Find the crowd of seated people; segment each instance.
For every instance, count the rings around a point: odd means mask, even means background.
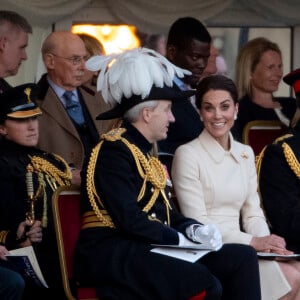
[[[104,78],[101,87],[105,98],[115,104],[112,109],[99,115],[97,119],[123,118],[121,126],[105,135],[87,159],[83,174],[86,184],[82,186],[82,203],[83,223],[75,251],[75,277],[78,282],[85,283],[94,282],[100,299],[199,299],[205,290],[205,299],[260,299],[260,287],[256,252],[249,245],[229,244],[222,245],[222,236],[213,224],[202,224],[191,218],[187,218],[176,209],[170,198],[166,171],[158,159],[150,153],[154,143],[167,137],[168,124],[175,122],[171,109],[171,103],[195,94],[193,90],[182,91],[169,84],[173,77],[172,72],[166,74],[166,67],[181,77],[187,72],[176,67],[164,58],[145,48],[130,50],[121,54],[92,58],[87,63],[88,68],[100,70],[99,78]],[[164,244],[178,246],[190,245],[196,247],[199,243],[207,247],[216,247],[217,252],[210,252],[194,263],[153,252],[151,244]],[[149,75],[147,84],[139,80],[141,64],[144,72]],[[112,87],[116,85],[121,88],[117,94]],[[136,81],[140,86],[136,90]],[[114,77],[118,74],[117,83]]]
[[[254,119],[278,119],[289,126],[296,110],[295,98],[273,98],[282,77],[281,52],[277,45],[264,38],[249,41],[239,54],[237,61],[237,85],[240,101],[228,85],[235,86],[231,80],[223,76],[215,76],[216,64],[211,37],[204,25],[198,19],[187,17],[176,20],[171,26],[166,47],[166,57],[150,55],[151,59],[161,62],[159,73],[169,63],[190,72],[175,70],[174,87],[168,87],[166,80],[159,89],[153,82],[147,91],[139,77],[129,77],[130,70],[139,70],[134,59],[118,79],[127,82],[114,94],[115,85],[103,86],[110,91],[102,94],[95,89],[102,70],[92,57],[86,66],[86,61],[94,55],[107,69],[108,75],[113,68],[101,56],[106,55],[98,40],[88,35],[61,31],[52,32],[46,38],[41,49],[47,71],[37,84],[29,83],[12,88],[3,78],[16,74],[21,61],[27,58],[25,50],[32,28],[25,19],[14,12],[0,11],[0,28],[6,28],[0,34],[16,34],[14,48],[22,49],[18,53],[11,51],[10,65],[5,70],[0,62],[0,191],[4,196],[0,203],[0,278],[5,275],[6,281],[0,279],[0,299],[65,299],[62,283],[51,203],[51,197],[57,187],[74,183],[82,187],[83,228],[76,248],[75,275],[80,283],[95,286],[99,299],[191,299],[195,300],[224,299],[298,299],[299,273],[298,262],[281,263],[258,260],[255,251],[291,254],[290,250],[298,251],[297,242],[285,232],[275,229],[270,233],[264,214],[269,212],[260,209],[258,195],[255,191],[256,174],[251,149],[234,141],[233,137],[240,138],[242,123]],[[33,246],[49,289],[28,286],[5,257],[10,249]],[[183,245],[197,243],[222,245],[218,251],[210,253],[194,264],[152,253],[152,243]],[[211,194],[198,186],[189,194],[194,184],[202,184],[211,179],[218,183],[220,195],[226,194],[235,211],[234,226],[228,221],[228,233],[222,220],[215,218],[211,204],[217,209],[223,209],[223,203],[211,200]],[[225,176],[221,171],[213,180],[205,167],[210,160],[198,151],[193,161],[188,149],[199,140],[202,147],[211,147],[211,153],[218,153],[210,167],[222,156],[225,161],[218,167],[228,164],[241,182],[230,187],[228,178],[236,178],[231,175]],[[161,163],[149,154],[151,146],[158,142],[158,151],[176,153],[172,171],[180,212],[168,197],[169,180]],[[271,150],[267,149],[261,165],[260,188],[262,199],[277,192],[264,189],[267,185],[266,161]],[[145,69],[151,65],[146,52],[127,51],[136,60],[146,61]],[[35,202],[33,207],[28,199],[28,175],[30,179]],[[132,78],[140,84],[139,89],[145,96],[133,89],[131,94],[126,90],[131,88]],[[121,54],[115,65],[129,63]],[[297,225],[295,220],[288,232],[296,235]],[[237,174],[237,164],[245,165],[243,174]],[[200,90],[197,98],[190,90],[193,86]],[[245,196],[234,202],[236,192]],[[130,283],[122,276],[125,271],[130,278]],[[118,122],[119,130],[110,131]],[[171,176],[172,160],[167,167]],[[193,63],[191,58],[196,56],[198,62]],[[185,180],[194,169],[193,177]],[[297,124],[292,132],[297,136]],[[238,216],[241,212],[242,229]],[[289,248],[294,241],[296,248]],[[291,219],[284,214],[286,222]]]

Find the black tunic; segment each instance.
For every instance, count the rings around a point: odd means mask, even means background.
[[[297,174],[296,169],[300,168],[300,124],[299,122],[292,132],[292,136],[286,135],[284,139],[270,145],[266,149],[263,155],[259,176],[259,186],[266,215],[271,225],[271,231],[285,238],[287,244],[287,248],[300,253],[300,173]],[[292,151],[293,155],[295,156],[295,160],[291,160],[293,167],[289,166],[283,147],[284,144],[288,145]]]
[[[236,140],[242,141],[243,130],[247,123],[251,121],[258,120],[279,120],[278,116],[273,109],[265,108],[258,105],[252,101],[250,97],[247,95],[239,100],[239,109],[236,121],[232,129],[232,133]],[[284,97],[278,97],[273,99],[281,104],[282,109],[281,110],[283,114],[290,120],[292,119],[296,110],[296,102],[294,98]]]
[[[245,263],[241,261],[240,253],[251,266],[245,273],[250,272],[252,279],[250,289],[246,288],[242,293],[249,293],[249,299],[259,299],[259,292],[257,270],[257,260],[254,250],[247,246],[241,245],[226,245],[218,252],[209,254],[202,258],[200,263],[193,263],[150,252],[152,248],[151,243],[172,244],[179,244],[177,231],[184,233],[187,226],[199,222],[185,217],[177,211],[173,204],[170,213],[170,222],[168,226],[167,210],[161,193],[152,207],[148,212],[144,211],[145,207],[154,191],[151,183],[147,182],[143,197],[138,201],[143,181],[140,175],[133,155],[127,146],[121,141],[116,141],[104,141],[95,160],[95,169],[93,173],[83,174],[82,201],[82,214],[93,211],[88,193],[89,179],[91,175],[99,198],[96,202],[103,216],[105,209],[109,217],[108,221],[113,223],[115,227],[105,226],[91,226],[82,230],[76,247],[74,265],[75,279],[84,285],[96,285],[100,299],[161,300],[186,300],[205,289],[208,293],[207,299],[219,299],[221,286],[219,280],[223,283],[230,277],[231,281],[224,289],[236,290],[231,285],[236,275],[241,279],[243,275],[236,270]],[[126,131],[122,136],[140,149],[146,157],[152,146],[132,125],[124,123]],[[235,296],[230,295],[227,299],[243,299],[240,293]],[[89,162],[93,161],[92,155]]]
[[[16,232],[18,227],[21,222],[25,221],[27,211],[29,207],[26,185],[26,167],[31,161],[31,157],[36,156],[44,159],[49,162],[62,171],[66,171],[66,167],[60,158],[56,157],[52,154],[46,153],[34,147],[25,147],[3,138],[0,142],[0,191],[1,195],[0,202],[0,233],[7,233],[6,238],[0,240],[8,249],[18,248],[19,246],[16,240]],[[43,228],[43,235],[42,242],[33,244],[33,246],[43,274],[50,288],[57,288],[61,286],[61,280],[56,239],[54,228],[51,205],[51,199],[53,191],[47,180],[45,180],[46,188],[47,206],[45,207],[43,201],[43,196],[38,198],[35,202],[35,218],[41,220],[46,211],[48,224]],[[33,183],[35,192],[38,184],[37,174],[33,172]],[[47,211],[43,210],[47,207]]]

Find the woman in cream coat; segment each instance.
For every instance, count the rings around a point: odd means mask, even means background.
[[[221,231],[223,236],[223,242],[248,244],[254,247],[258,252],[272,252],[280,254],[292,254],[285,247],[284,239],[275,235],[271,235],[262,210],[257,190],[257,179],[253,152],[250,147],[234,141],[230,131],[233,125],[238,109],[236,88],[232,80],[223,76],[213,76],[203,79],[200,83],[196,103],[203,121],[205,128],[198,138],[178,148],[175,154],[172,169],[172,177],[178,202],[183,215],[194,218],[204,224],[215,223]],[[284,262],[278,262],[266,260],[260,260],[260,270],[262,294],[262,300],[293,299],[300,299],[300,263],[296,261]],[[240,229],[240,222],[243,229]]]

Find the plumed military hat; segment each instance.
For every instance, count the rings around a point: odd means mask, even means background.
[[[26,84],[20,85],[9,89],[0,94],[0,123],[3,123],[6,119],[10,118],[15,119],[24,119],[43,114],[35,102],[37,95],[37,85],[33,83],[28,83]]]
[[[300,68],[289,73],[283,77],[283,81],[287,84],[293,87],[295,93],[297,97],[300,97]]]
[[[126,111],[138,104],[146,101],[157,100],[181,101],[195,94],[195,90],[182,91],[178,88],[173,86],[173,80],[175,76],[181,78],[191,73],[172,64],[163,56],[153,50],[145,48],[138,48],[126,51],[120,54],[115,54],[103,56],[92,56],[86,63],[86,68],[92,71],[99,71],[97,82],[97,90],[101,91],[104,101],[111,104],[113,108],[97,116],[98,120],[110,119],[123,117]]]

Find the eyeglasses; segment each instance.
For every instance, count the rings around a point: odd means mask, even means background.
[[[79,65],[82,61],[84,62],[90,57],[86,56],[78,56],[68,57],[64,57],[57,55],[53,53],[49,53],[56,57],[64,59],[69,61],[74,65]]]

